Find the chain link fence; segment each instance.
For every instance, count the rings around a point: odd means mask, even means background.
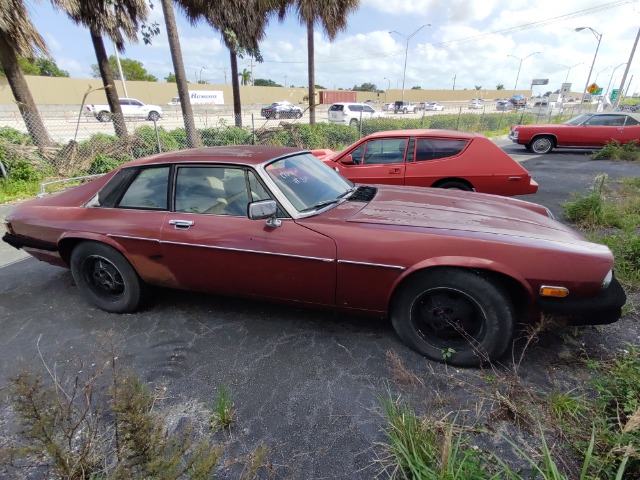
[[[91,114],[83,112],[46,112],[27,120],[18,112],[0,112],[0,175],[11,178],[28,180],[34,177],[51,179],[104,173],[129,160],[158,153],[190,148],[182,115],[180,110],[168,110],[157,120],[127,117],[123,119],[127,135],[116,136],[113,120],[101,121]],[[316,112],[316,125],[309,125],[309,113],[305,110],[300,118],[263,118],[258,108],[248,109],[238,116],[223,110],[194,110],[194,120],[199,146],[212,146],[254,144],[289,146],[310,149],[341,149],[362,137],[378,131],[423,128],[454,130],[470,132],[499,132],[519,123],[557,123],[579,113],[578,108],[562,112],[503,111],[497,112],[494,105],[486,105],[480,110],[470,110],[466,104],[446,106],[444,111],[432,112],[420,111],[408,114],[381,113],[373,118],[360,118],[350,125],[329,123],[327,106],[319,106]]]

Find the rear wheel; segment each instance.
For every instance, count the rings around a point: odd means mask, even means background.
[[[444,268],[417,274],[402,286],[391,307],[391,320],[398,335],[409,347],[431,359],[461,366],[476,366],[497,360],[508,348],[512,340],[514,324],[514,309],[510,298],[502,286],[472,271],[453,268]]]
[[[436,188],[453,189],[461,190],[466,191],[473,191],[473,188],[469,185],[461,181],[454,180],[450,180],[437,185]]]
[[[544,136],[539,136],[535,138],[529,144],[529,148],[530,146],[532,152],[539,154],[545,154],[551,152],[554,146],[554,142],[552,137],[547,135],[542,135]]]
[[[111,116],[110,112],[102,111],[98,113],[97,118],[100,122],[106,122],[110,120]]]
[[[353,127],[357,127],[358,125],[358,121],[355,119],[351,119],[349,123],[350,126]]]
[[[299,119],[303,116],[302,112],[297,112],[296,114],[296,118]]]
[[[151,111],[150,113],[149,111],[148,119],[151,121],[156,121],[160,118],[160,114],[159,113],[155,111]]]
[[[135,270],[124,256],[112,247],[98,242],[83,242],[75,247],[71,256],[71,272],[78,287],[91,303],[103,310],[116,313],[125,313],[135,311],[143,299],[143,285]]]

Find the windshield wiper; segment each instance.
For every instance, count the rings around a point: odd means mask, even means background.
[[[306,212],[319,209],[326,206],[339,202],[340,198],[338,197],[339,198],[328,200],[322,201],[310,207],[301,210],[302,213]]]

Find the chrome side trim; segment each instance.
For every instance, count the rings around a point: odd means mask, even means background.
[[[109,238],[121,238],[131,240],[149,241],[150,242],[163,243],[158,239],[157,239],[141,237],[122,235],[107,234],[106,236]]]
[[[191,247],[195,247],[219,250],[240,252],[249,253],[269,255],[301,259],[312,260],[324,262],[333,262],[336,260],[329,258],[313,257],[309,256],[297,255],[253,250],[209,245],[187,243],[170,241],[166,242],[162,241],[161,243],[166,244],[178,245]]]
[[[406,270],[406,267],[394,265],[381,264],[365,262],[361,262],[345,260],[338,260],[338,263],[350,264],[357,265],[377,267],[395,269],[402,270]]]

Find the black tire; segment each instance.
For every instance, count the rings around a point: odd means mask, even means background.
[[[461,181],[451,180],[437,185],[436,188],[450,189],[454,189],[466,191],[473,191],[473,188],[469,185]]]
[[[527,144],[526,146],[525,144],[525,149],[529,152],[533,152],[531,145],[532,144]]]
[[[148,120],[152,121],[156,121],[160,118],[160,114],[159,113],[155,111],[151,111],[148,115]]]
[[[296,118],[298,119],[302,118],[303,115],[302,112],[297,112],[296,114]]]
[[[124,256],[110,246],[96,242],[83,242],[75,247],[71,255],[71,269],[73,277],[78,287],[91,303],[103,310],[116,313],[126,313],[136,311],[143,299],[143,284],[134,269]]]
[[[352,127],[357,128],[358,124],[358,120],[354,119],[351,119],[349,123],[349,126]]]
[[[107,122],[111,119],[111,115],[110,112],[104,111],[102,111],[98,113],[97,118],[100,122]]]
[[[405,114],[409,113],[408,112],[408,111],[405,107],[403,110],[404,115]]]
[[[501,285],[469,270],[450,268],[440,268],[419,273],[402,285],[391,307],[391,319],[395,330],[402,341],[415,351],[431,359],[459,366],[472,367],[495,361],[506,351],[512,341],[514,325],[514,310],[511,299]]]
[[[545,154],[550,152],[554,147],[554,141],[553,137],[546,135],[542,135],[537,137],[536,137],[528,144],[532,152],[538,154]]]

